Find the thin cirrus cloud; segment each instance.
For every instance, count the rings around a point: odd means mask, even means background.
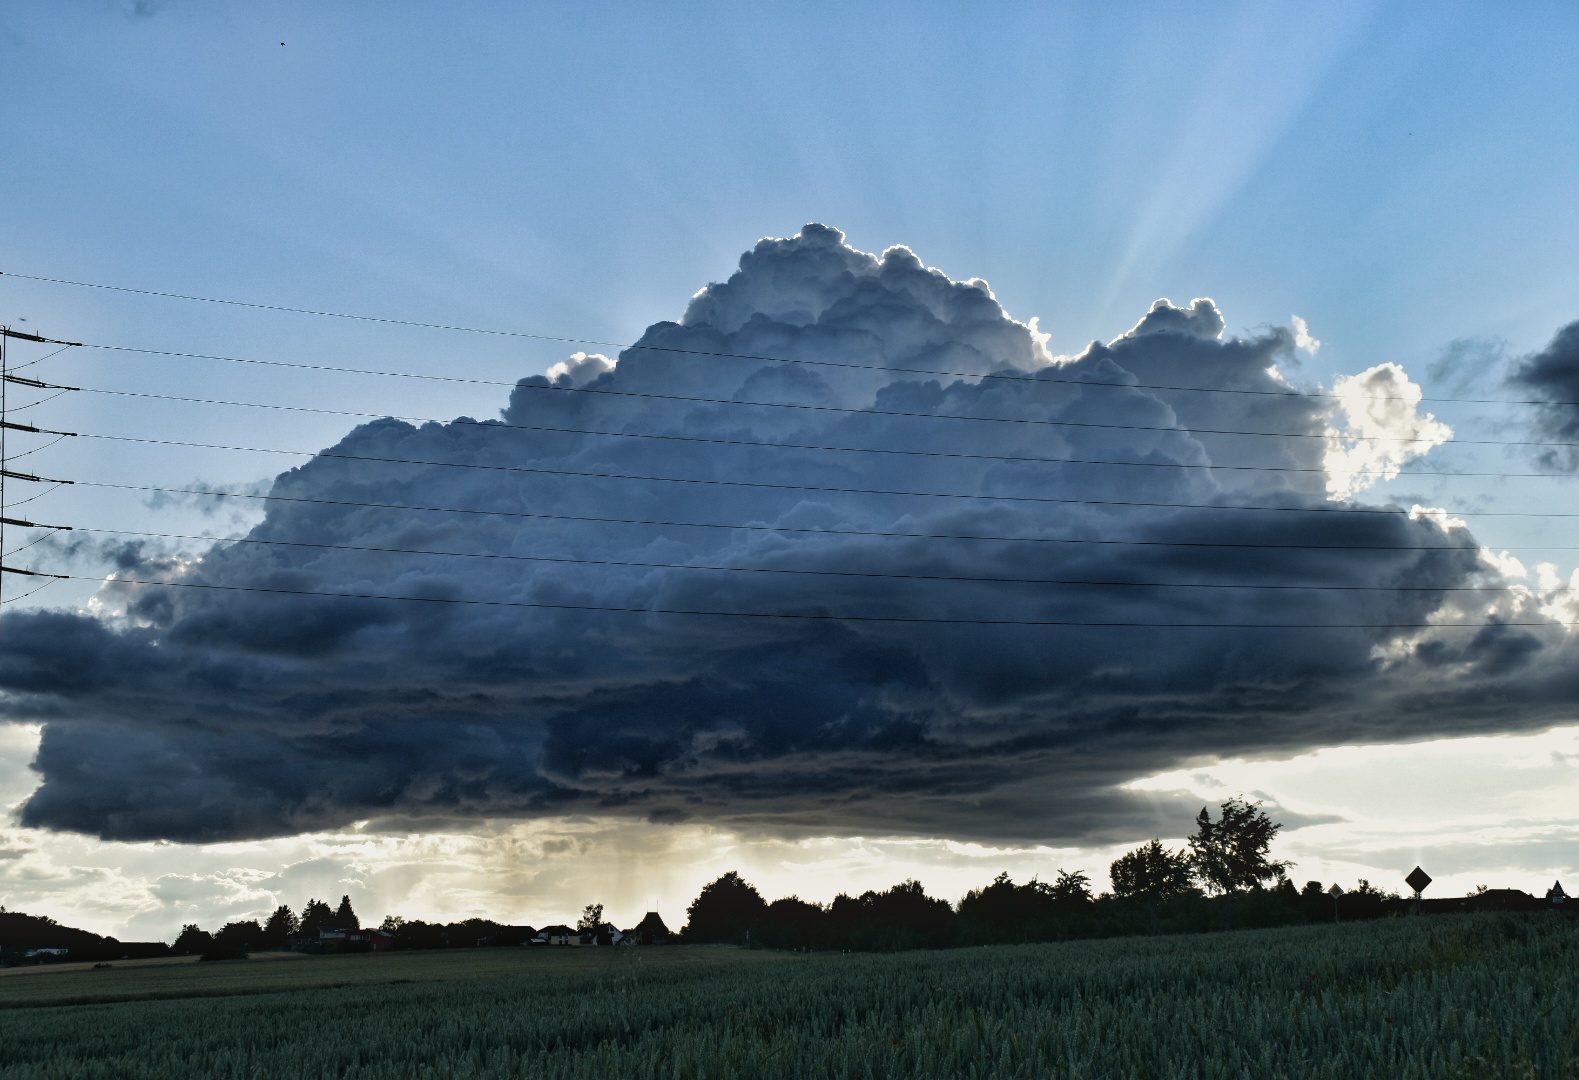
[[[1289,328],[1230,338],[1213,302],[1157,303],[1124,335],[1069,359],[1049,356],[1035,327],[1009,317],[983,281],[953,281],[903,248],[867,255],[822,225],[759,242],[729,280],[698,292],[679,321],[656,324],[616,359],[584,355],[518,383],[497,422],[364,423],[323,455],[275,478],[268,512],[247,539],[180,560],[122,551],[94,611],[17,614],[0,646],[0,684],[9,717],[44,725],[22,824],[122,840],[212,841],[288,835],[370,821],[595,814],[792,835],[923,835],[998,842],[1104,843],[1129,837],[1148,809],[1125,783],[1203,754],[1246,754],[1549,725],[1572,696],[1570,645],[1539,613],[1553,599],[1506,580],[1465,528],[1441,515],[1334,500],[1328,489],[1333,400],[1292,388],[1275,370],[1297,345]],[[1434,424],[1411,406],[1372,417],[1382,439]],[[1413,386],[1400,368],[1355,377],[1383,398]],[[424,597],[411,603],[246,590]],[[140,586],[126,578],[219,588]]]

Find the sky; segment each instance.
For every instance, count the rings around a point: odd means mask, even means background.
[[[1112,857],[1154,836],[1180,844],[1202,802],[1258,797],[1285,826],[1274,850],[1296,878],[1391,886],[1419,862],[1443,895],[1484,884],[1541,890],[1579,870],[1579,717],[1575,717],[1575,409],[1579,396],[1579,76],[1571,6],[1438,4],[952,5],[245,5],[82,2],[1,8],[0,322],[84,348],[10,343],[7,363],[71,391],[14,417],[76,438],[8,433],[14,469],[77,482],[59,489],[9,482],[6,513],[76,527],[66,539],[8,527],[6,564],[73,575],[2,609],[0,664],[0,903],[130,940],[348,894],[367,916],[562,921],[593,901],[630,924],[654,907],[674,926],[702,883],[735,868],[768,893],[817,900],[914,877],[950,900],[994,877],[1084,869],[1101,888]],[[11,385],[12,409],[52,394]],[[6,599],[38,583],[8,575]]]

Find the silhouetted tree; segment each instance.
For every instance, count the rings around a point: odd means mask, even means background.
[[[1138,898],[1156,901],[1189,894],[1195,890],[1190,855],[1165,849],[1157,838],[1114,861],[1109,868],[1115,896],[1122,898]]]
[[[262,942],[265,947],[283,947],[290,937],[298,933],[300,926],[298,918],[287,906],[282,904],[272,912],[262,929]]]
[[[333,917],[333,926],[344,929],[360,929],[359,920],[353,909],[348,895],[344,895]]]
[[[336,925],[334,913],[325,902],[311,898],[304,908],[299,919],[299,934],[316,936],[321,927],[332,927]]]
[[[263,928],[254,920],[227,923],[214,937],[214,945],[220,949],[245,950],[260,947],[263,943]]]
[[[842,894],[834,898],[827,911],[826,923],[837,944],[852,948],[887,951],[943,944],[946,930],[952,921],[953,912],[947,901],[927,896],[919,881],[908,880],[883,892],[867,891],[857,898]]]
[[[402,917],[397,915],[386,915],[380,926],[381,930],[387,933],[398,935],[407,922]]]
[[[1197,818],[1197,831],[1189,839],[1195,869],[1205,884],[1214,892],[1225,894],[1259,886],[1264,882],[1281,879],[1288,864],[1269,860],[1269,845],[1281,827],[1260,810],[1260,804],[1249,804],[1236,797],[1221,803],[1219,820],[1214,824],[1206,807],[1202,808]]]
[[[213,936],[199,927],[195,924],[186,924],[172,946],[172,951],[181,954],[205,953],[212,949],[214,942]]]
[[[1357,886],[1340,897],[1338,903],[1343,919],[1369,919],[1380,918],[1385,912],[1386,901],[1399,899],[1398,893],[1385,891],[1373,886],[1367,879],[1360,879]]]
[[[777,900],[767,906],[759,935],[761,944],[775,948],[821,947],[827,943],[826,910],[822,905],[805,902],[794,896]]]
[[[1071,873],[1060,868],[1054,881],[1047,888],[1048,895],[1057,902],[1068,904],[1084,904],[1092,900],[1088,875],[1078,871]]]
[[[577,929],[583,934],[590,934],[594,943],[598,945],[613,945],[612,927],[603,921],[603,904],[587,904],[578,920]]]
[[[756,889],[741,879],[737,871],[730,871],[706,886],[687,909],[688,922],[683,932],[686,942],[747,944],[750,930],[762,924],[767,905]]]
[[[1016,885],[1006,872],[1001,872],[991,883],[980,889],[971,890],[959,901],[958,914],[966,940],[975,943],[1039,940],[1049,936],[1048,929],[1055,920],[1054,909],[1056,905],[1051,895],[1049,886],[1034,879],[1025,885]]]

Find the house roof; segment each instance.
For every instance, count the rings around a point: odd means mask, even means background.
[[[636,928],[640,930],[658,931],[670,933],[657,911],[648,911]]]

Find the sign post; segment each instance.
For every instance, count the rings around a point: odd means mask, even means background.
[[[1333,900],[1334,908],[1334,922],[1337,923],[1339,919],[1338,901],[1345,891],[1335,882],[1328,891]]]
[[[1412,912],[1418,913],[1418,907],[1422,892],[1433,880],[1419,865],[1405,878],[1405,882],[1414,892]]]

